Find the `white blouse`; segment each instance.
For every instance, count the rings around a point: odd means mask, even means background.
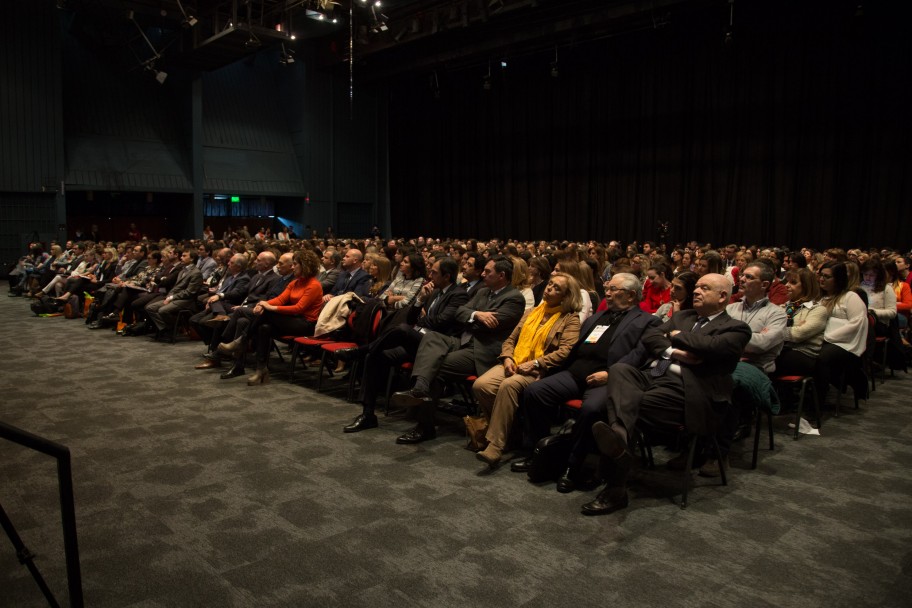
[[[828,320],[824,334],[824,340],[858,356],[864,353],[867,341],[868,323],[867,310],[861,298],[855,292],[848,292],[837,301]]]

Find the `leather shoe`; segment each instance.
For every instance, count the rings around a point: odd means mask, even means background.
[[[216,327],[222,323],[227,322],[231,318],[226,315],[218,315],[203,321],[200,324],[209,327]]]
[[[415,389],[397,392],[392,395],[390,399],[390,405],[396,407],[414,407],[422,405],[430,401],[430,399],[427,393],[423,391]]]
[[[235,364],[228,370],[220,375],[220,379],[230,379],[244,375],[245,373],[243,366]]]
[[[622,458],[626,450],[626,443],[620,434],[614,431],[614,429],[605,422],[599,421],[594,424],[592,428],[592,432],[600,452],[604,455],[614,459]]]
[[[87,329],[94,330],[103,328],[102,324],[98,321],[96,321],[87,325]]]
[[[568,468],[557,482],[556,488],[559,493],[568,493],[573,492],[576,488],[576,484],[573,478],[573,472]]]
[[[527,473],[532,467],[532,457],[528,457],[521,460],[516,461],[510,464],[510,471],[517,473]]]
[[[371,414],[361,414],[354,419],[351,423],[342,428],[344,433],[353,433],[378,427],[378,420],[376,416]]]
[[[202,370],[204,369],[221,368],[221,361],[217,359],[211,359],[207,358],[207,359],[200,363],[195,366],[195,369]]]
[[[436,433],[434,429],[424,429],[419,425],[407,433],[402,435],[396,439],[396,444],[415,444],[436,438]]]
[[[585,515],[600,515],[609,514],[627,507],[629,503],[628,493],[625,488],[610,487],[603,490],[599,493],[595,500],[585,504],[581,508],[581,513]]]

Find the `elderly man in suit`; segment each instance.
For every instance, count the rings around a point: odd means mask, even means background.
[[[605,298],[609,309],[597,312],[583,323],[580,333],[580,338],[564,365],[564,369],[529,386],[525,391],[522,405],[527,426],[526,447],[531,449],[539,439],[549,435],[551,424],[564,403],[571,399],[583,399],[582,407],[573,431],[573,445],[567,469],[559,481],[557,488],[559,492],[571,492],[581,481],[581,469],[587,455],[595,450],[591,429],[603,416],[610,367],[619,361],[639,368],[646,361],[646,352],[640,343],[645,330],[662,324],[658,318],[643,311],[638,306],[642,293],[642,285],[635,275],[627,273],[616,273],[607,284]],[[511,468],[515,472],[529,471],[532,459],[516,462]]]
[[[205,343],[210,343],[213,333],[212,328],[229,319],[228,314],[247,297],[251,277],[247,273],[247,257],[242,254],[235,254],[227,261],[227,272],[215,287],[213,293],[204,295],[200,299],[205,309],[190,317],[190,324],[202,338]]]
[[[457,310],[469,300],[466,290],[455,283],[458,271],[457,261],[445,256],[434,263],[428,273],[430,280],[422,287],[408,313],[410,322],[415,316],[417,319],[410,324],[404,323],[387,332],[371,345],[365,363],[362,381],[362,413],[343,429],[347,434],[377,427],[378,421],[374,412],[378,393],[389,374],[389,369],[414,359],[423,336],[430,330],[449,336],[457,336],[462,330],[462,324],[456,320]]]
[[[196,305],[196,297],[202,285],[203,277],[196,265],[197,253],[191,250],[186,250],[181,255],[181,269],[178,274],[174,286],[164,299],[148,304],[145,309],[147,317],[155,326],[157,330],[156,338],[160,337],[168,328],[173,326],[180,310],[193,310]]]
[[[434,380],[461,380],[470,375],[481,375],[496,363],[503,342],[512,332],[524,312],[525,299],[511,284],[513,265],[509,258],[498,256],[487,261],[481,277],[485,284],[468,303],[457,310],[456,320],[464,325],[461,336],[451,336],[430,330],[424,335],[419,346],[412,373],[415,384],[411,390],[396,393],[391,401],[393,405],[402,407],[419,406],[418,425],[411,431],[397,438],[397,444],[415,444],[435,437],[434,413],[437,401],[442,390],[441,382]]]
[[[638,421],[648,428],[673,432],[682,427],[701,435],[714,433],[726,412],[733,387],[732,374],[751,336],[750,326],[729,316],[725,310],[730,296],[731,282],[721,274],[708,273],[699,279],[694,290],[693,309],[680,311],[659,327],[646,330],[643,339],[644,347],[653,359],[651,369],[643,371],[621,362],[611,367],[607,386],[606,419],[593,425],[594,438],[603,457],[603,471],[607,484],[595,500],[583,505],[582,512],[587,515],[605,514],[626,507],[628,503],[626,484],[633,458],[627,449],[630,433]]]

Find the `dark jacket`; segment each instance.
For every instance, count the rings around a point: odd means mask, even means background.
[[[718,413],[717,407],[730,400],[733,387],[732,374],[753,332],[748,325],[732,318],[724,311],[696,332],[692,331],[699,314],[694,310],[684,310],[674,314],[670,320],[658,327],[647,330],[643,338],[644,345],[651,356],[659,359],[668,347],[687,351],[701,358],[703,362],[697,365],[681,365],[681,374],[684,382],[685,404],[685,423],[688,430],[697,433],[704,434],[714,430]],[[665,336],[673,330],[681,332],[670,338]]]

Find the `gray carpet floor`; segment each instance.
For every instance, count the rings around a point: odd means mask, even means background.
[[[401,416],[382,417],[380,429],[345,436],[340,429],[360,410],[337,393],[317,394],[314,375],[300,375],[291,384],[277,359],[271,384],[249,388],[242,378],[222,382],[215,372],[193,370],[203,349],[199,342],[160,343],[87,329],[81,320],[33,317],[25,299],[0,297],[0,420],[71,448],[85,603],[92,607],[259,606],[694,606],[908,607],[912,576],[912,378],[903,373],[889,379],[856,411],[844,397],[841,417],[826,416],[821,435],[790,439],[786,416],[776,418],[776,451],[762,451],[759,468],[751,472],[749,446],[738,446],[727,488],[698,477],[686,511],[671,501],[679,478],[660,467],[638,473],[629,509],[605,517],[583,517],[578,508],[596,492],[557,493],[553,484],[534,485],[505,467],[488,473],[467,449],[456,417],[441,415],[439,439],[417,446],[398,446],[393,439],[413,425]],[[66,603],[66,580],[54,461],[10,442],[0,441],[0,500],[58,598]],[[0,607],[39,607],[47,604],[5,537],[0,537]],[[657,462],[672,456],[660,448]]]

